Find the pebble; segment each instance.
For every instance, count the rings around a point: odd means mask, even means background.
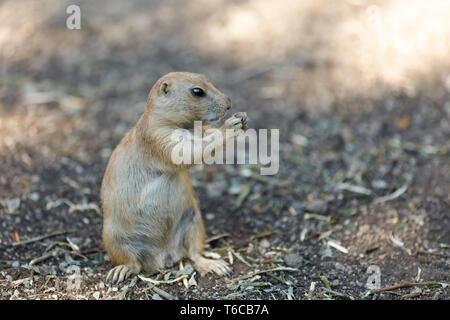
[[[375,180],[373,181],[372,181],[371,185],[373,188],[380,189],[386,189],[388,186],[387,182],[383,180]]]
[[[330,286],[335,287],[339,286],[340,285],[340,281],[336,279],[337,280],[333,280],[330,284]]]
[[[336,269],[341,271],[345,271],[345,266],[342,264],[338,262],[337,263],[336,261],[335,266]]]
[[[228,190],[228,194],[233,195],[238,195],[240,193],[241,189],[241,185],[235,181],[233,181],[231,186],[230,186]]]
[[[324,200],[316,199],[318,200],[314,200],[309,203],[307,203],[305,209],[308,211],[316,213],[325,213],[325,212],[327,209],[327,202]]]
[[[205,216],[206,220],[213,220],[215,218],[215,214],[213,213],[207,213]]]
[[[263,248],[269,248],[270,246],[270,242],[266,239],[262,239],[259,244],[260,244],[260,247]]]
[[[189,287],[192,286],[198,286],[197,282],[194,277],[194,275],[192,275],[188,282]]]
[[[3,206],[5,207],[6,211],[8,214],[12,214],[17,213],[18,208],[19,209],[21,202],[20,198],[14,198],[12,199],[7,199],[3,200]]]
[[[207,189],[207,192],[210,197],[218,197],[222,195],[226,189],[227,188],[227,184],[225,180],[221,181],[216,181],[210,184]]]
[[[300,255],[296,254],[287,254],[286,256],[285,254],[284,260],[287,266],[297,268],[301,266],[303,262],[303,258]]]
[[[29,199],[33,201],[38,201],[40,198],[40,196],[38,192],[34,192],[29,195]]]
[[[183,269],[179,270],[176,274],[176,277],[178,277],[182,275],[191,275],[194,271],[194,269],[192,265],[186,265]]]

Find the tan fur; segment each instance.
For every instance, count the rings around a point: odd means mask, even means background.
[[[157,81],[149,93],[146,109],[134,128],[124,137],[112,154],[105,172],[101,189],[101,195],[104,218],[103,237],[105,247],[112,262],[119,266],[110,271],[108,277],[115,281],[121,281],[132,273],[167,267],[184,257],[188,257],[194,262],[194,266],[202,273],[213,271],[222,275],[230,270],[222,260],[214,261],[201,257],[205,240],[205,231],[200,210],[187,171],[192,165],[186,164],[176,165],[171,160],[171,154],[174,143],[170,139],[173,131],[180,128],[192,129],[195,120],[200,120],[208,122],[223,117],[231,105],[231,100],[212,85],[209,79],[204,75],[178,72],[168,74]],[[247,119],[245,113],[237,113],[226,121],[219,130],[224,133],[226,129],[233,129],[235,134],[231,138],[240,134],[245,127]],[[202,88],[206,93],[206,97],[196,97],[191,94],[190,89],[196,87]],[[217,148],[223,147],[226,141],[217,141]]]

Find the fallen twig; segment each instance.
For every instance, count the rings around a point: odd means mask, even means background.
[[[270,179],[264,176],[261,176],[257,174],[252,174],[249,178],[256,180],[263,183],[280,187],[287,187],[295,184],[295,182],[291,180],[278,180],[271,178]]]
[[[247,279],[256,276],[254,275],[264,274],[262,273],[281,271],[296,272],[300,272],[300,270],[295,268],[283,267],[276,267],[278,268],[274,268],[265,270],[258,271],[245,275],[229,280],[232,282],[235,282],[241,280]]]
[[[177,297],[176,297],[161,289],[157,287],[153,287],[151,290],[158,294],[164,298],[168,300],[177,300]]]
[[[308,300],[313,300],[313,295],[316,288],[316,282],[311,282],[308,295]]]
[[[397,198],[403,194],[408,189],[408,185],[406,184],[405,184],[394,192],[394,193],[375,199],[374,203],[377,204],[393,200]]]
[[[233,255],[230,249],[228,252],[228,257],[230,265],[233,265],[234,262]]]
[[[183,284],[187,290],[188,288],[189,290],[189,284],[187,278],[181,280],[183,280]],[[179,269],[180,271],[184,269],[183,261],[181,259],[179,262]]]
[[[372,192],[371,190],[361,186],[353,185],[346,183],[340,183],[335,187],[339,190],[344,190],[359,194],[367,195],[368,196],[372,194]]]
[[[115,296],[120,300],[124,300],[127,294],[132,287],[134,287],[137,281],[137,278],[133,278],[131,282],[128,285],[124,286],[122,290],[119,295]]]
[[[71,229],[71,230],[64,231],[60,231],[44,235],[35,237],[25,240],[13,243],[12,242],[12,246],[16,246],[30,243],[35,242],[52,237],[69,233],[71,233],[75,232],[75,229]]]
[[[429,252],[421,250],[419,250],[415,252],[414,255],[421,254],[427,255],[431,255],[445,258],[449,258],[450,256],[450,255],[445,254],[437,252]]]
[[[355,297],[352,296],[347,294],[341,293],[331,289],[325,288],[325,291],[329,293],[333,294],[340,297],[352,300],[355,300]]]
[[[252,235],[250,238],[251,240],[263,238],[271,236],[271,235],[275,234],[275,231],[266,231],[268,232],[259,233],[261,234]]]
[[[236,201],[235,206],[233,209],[233,212],[236,212],[242,205],[245,200],[249,195],[255,183],[254,181],[251,182],[243,186],[241,192],[238,197]]]
[[[402,296],[401,295],[401,299],[406,300],[404,299],[409,299],[420,296],[422,293],[423,292],[419,289],[418,291],[414,291],[410,293],[406,294]]]
[[[442,286],[443,284],[438,282],[432,281],[428,282],[416,282],[404,283],[383,288],[371,290],[366,293],[366,296],[371,295],[382,292],[391,291],[398,289],[405,288],[407,288],[415,286],[435,286],[439,285]]]
[[[36,264],[49,258],[57,256],[60,252],[61,252],[59,248],[57,248],[39,257],[35,258],[30,261],[29,265],[32,266]]]
[[[244,293],[231,293],[223,297],[224,300],[227,300],[233,298],[240,297],[244,295]]]
[[[348,254],[348,249],[347,249],[339,244],[333,240],[328,240],[327,244],[331,247],[335,248],[337,250],[346,254]]]
[[[394,236],[393,232],[391,232],[390,235],[390,240],[392,241],[395,246],[404,248],[404,243],[399,238]]]
[[[19,279],[11,282],[11,283],[14,287],[19,286],[23,284],[27,281],[28,281],[32,280],[28,277],[27,278]]]
[[[207,243],[226,237],[228,237],[231,235],[228,233],[224,233],[214,236],[211,237],[206,240],[206,244]]]
[[[189,277],[189,275],[185,274],[182,275],[172,280],[156,280],[139,275],[138,276],[141,280],[152,283],[156,285],[163,284],[168,284],[176,282]]]
[[[322,275],[321,274],[320,279],[324,285],[326,289],[331,290],[331,288],[329,284],[328,279],[327,280],[326,276]]]
[[[291,284],[287,282],[287,281],[282,278],[275,275],[271,272],[267,272],[266,274],[272,278],[288,286]]]
[[[331,217],[318,214],[312,213],[305,213],[303,217],[304,220],[314,219],[322,221],[329,222],[331,219]]]
[[[249,267],[253,266],[243,258],[241,254],[237,253],[235,250],[231,249],[230,250],[237,259],[238,257],[238,259]]]

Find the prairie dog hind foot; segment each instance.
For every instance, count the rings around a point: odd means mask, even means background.
[[[133,275],[137,275],[139,271],[135,269],[125,265],[120,265],[113,268],[108,272],[107,276],[106,281],[114,284],[119,283],[125,280],[129,277]]]
[[[220,276],[226,276],[230,275],[232,271],[228,264],[224,261],[220,259],[221,260],[217,260],[209,259],[199,256],[195,258],[194,263],[194,265],[195,269],[200,273],[201,277],[210,272],[213,272]]]

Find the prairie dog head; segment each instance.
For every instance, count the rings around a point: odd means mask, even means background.
[[[148,106],[153,109],[152,113],[160,118],[168,120],[171,123],[180,127],[192,127],[195,121],[202,121],[207,124],[213,122],[222,118],[231,107],[232,103],[230,98],[216,88],[208,77],[202,74],[183,72],[171,72],[160,78],[155,84],[150,92]]]

